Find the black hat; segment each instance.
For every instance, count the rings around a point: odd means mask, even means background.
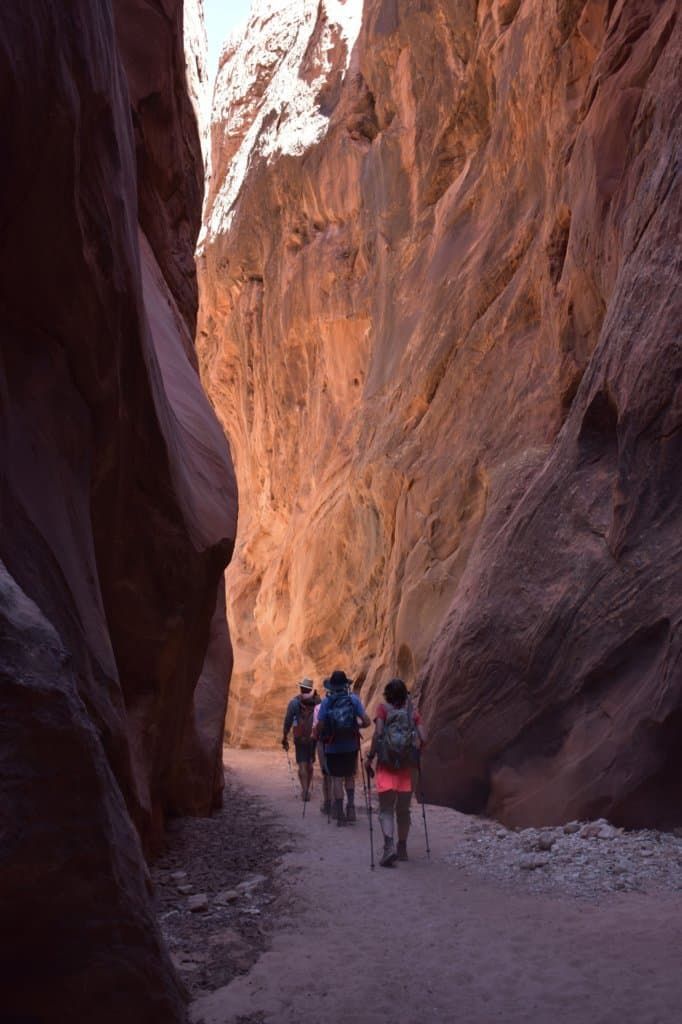
[[[351,682],[342,670],[334,670],[328,680],[325,683],[325,688],[331,691],[335,691],[344,690],[350,688]]]

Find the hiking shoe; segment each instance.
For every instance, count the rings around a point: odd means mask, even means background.
[[[345,827],[348,823],[345,815],[341,812],[336,818],[337,827]]]
[[[393,840],[385,840],[384,845],[384,850],[380,861],[380,865],[386,867],[392,867],[397,858],[397,854]]]
[[[348,804],[346,811],[346,819],[348,823],[356,823],[357,820],[355,808],[353,804]]]
[[[397,861],[407,861],[408,857],[406,845],[406,841],[400,841],[399,839],[397,846]]]

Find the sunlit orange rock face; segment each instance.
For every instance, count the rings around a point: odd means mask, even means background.
[[[675,254],[680,225],[678,81],[680,30],[675,2],[547,0],[409,3],[368,0],[351,56],[338,44],[318,78],[314,114],[327,119],[317,138],[298,148],[289,128],[296,115],[278,100],[276,21],[251,22],[270,60],[249,62],[246,43],[227,48],[214,104],[214,172],[201,267],[200,366],[231,442],[240,486],[242,519],[230,586],[236,670],[227,722],[233,742],[275,741],[285,696],[303,673],[319,679],[338,665],[355,677],[370,705],[393,673],[415,684],[430,737],[423,765],[427,796],[515,823],[538,823],[602,813],[622,823],[679,820],[682,723],[680,528],[680,295]],[[323,3],[300,62],[299,81],[306,80],[330,9]]]
[[[4,156],[0,166],[0,320],[3,332],[0,359],[0,789],[3,821],[0,831],[0,1012],[14,1020],[62,1022],[168,1022],[185,1020],[184,1006],[152,912],[143,850],[159,843],[166,812],[209,811],[220,799],[222,729],[231,657],[224,616],[223,573],[234,543],[236,510],[234,477],[224,436],[200,387],[192,341],[197,301],[192,252],[200,221],[203,170],[196,126],[185,84],[181,1],[117,0],[113,5],[45,0],[38,17],[30,4],[10,1],[0,7],[1,114]]]

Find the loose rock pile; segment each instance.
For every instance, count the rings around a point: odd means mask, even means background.
[[[682,834],[646,830],[625,832],[602,819],[592,822],[572,822],[559,827],[511,831],[495,822],[479,819],[465,826],[464,837],[445,859],[467,870],[506,883],[513,881],[533,892],[558,892],[581,898],[590,898],[612,892],[643,892],[657,890],[682,891]]]
[[[287,848],[285,836],[268,810],[257,800],[232,785],[228,775],[223,809],[211,818],[177,820],[170,823],[167,849],[152,867],[158,917],[175,966],[189,992],[193,996],[228,983],[236,975],[248,971],[267,943],[271,914],[277,903],[277,893],[273,878],[275,864]]]

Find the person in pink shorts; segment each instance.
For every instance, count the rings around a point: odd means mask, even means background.
[[[414,784],[414,771],[424,739],[419,713],[414,709],[405,682],[395,677],[384,688],[384,701],[377,709],[375,717],[375,730],[366,762],[366,770],[371,777],[374,773],[372,766],[373,758],[377,755],[376,786],[379,797],[379,817],[384,840],[384,850],[379,864],[388,867],[393,866],[396,860],[407,861],[407,839],[411,822],[410,807]],[[397,823],[397,849],[394,841],[395,823]]]

